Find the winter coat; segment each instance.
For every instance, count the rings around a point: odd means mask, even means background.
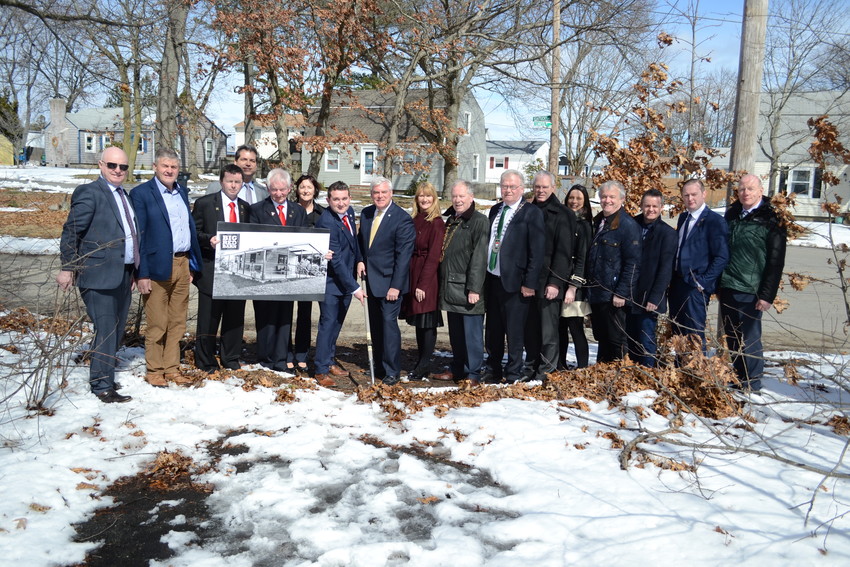
[[[438,302],[438,271],[441,248],[445,231],[445,222],[439,217],[427,222],[425,213],[420,212],[413,220],[416,233],[415,241],[410,264],[410,290],[404,296],[401,312],[403,319],[414,315],[436,311]],[[425,293],[425,299],[420,302],[415,299],[415,289],[422,289]]]
[[[720,287],[756,295],[760,299],[772,303],[776,296],[784,267],[787,234],[785,228],[780,225],[778,216],[766,197],[763,196],[761,205],[741,220],[742,206],[740,202],[733,203],[726,212],[725,218],[729,228],[729,241],[730,259],[724,270],[720,280]]]
[[[440,267],[440,310],[472,315],[480,315],[485,313],[484,294],[484,284],[487,271],[489,236],[489,221],[482,213],[475,211],[474,203],[460,217],[456,217],[451,207],[446,211],[447,219],[446,223],[445,250]],[[469,292],[478,293],[481,299],[473,305],[468,302]]]
[[[647,232],[642,237],[642,249],[639,275],[635,291],[634,302],[630,305],[633,313],[646,313],[646,304],[651,303],[657,306],[656,313],[664,313],[667,309],[667,292],[673,273],[675,260],[678,244],[677,231],[659,218],[648,225],[644,225],[644,218],[642,214],[634,219],[642,230]]]
[[[613,295],[632,300],[639,275],[641,252],[641,229],[632,217],[622,208],[605,219],[605,224],[600,230],[599,226],[603,218],[603,213],[599,213],[592,221],[596,230],[588,252],[587,281],[587,297],[590,304],[611,302]]]
[[[572,262],[572,275],[571,273],[569,284],[577,288],[575,301],[586,301],[586,295],[585,288],[586,284],[587,258],[588,252],[592,238],[592,227],[590,222],[582,217],[577,217],[576,231],[574,243]]]
[[[561,203],[554,193],[545,202],[533,202],[543,212],[545,227],[545,252],[537,290],[538,297],[544,297],[546,286],[553,286],[557,288],[559,293],[558,297],[562,299],[572,273],[572,260],[576,229],[576,220],[575,213]]]

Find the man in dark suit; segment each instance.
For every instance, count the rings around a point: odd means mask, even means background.
[[[104,403],[127,402],[133,398],[117,394],[115,387],[116,354],[122,342],[132,291],[134,271],[139,258],[137,233],[133,211],[121,185],[127,178],[128,158],[124,151],[115,146],[105,149],[99,162],[101,177],[93,182],[78,186],[72,195],[70,211],[62,232],[60,244],[61,269],[56,278],[58,286],[64,291],[77,284],[95,331],[95,336],[90,348],[90,390]]]
[[[194,280],[199,292],[195,350],[195,366],[206,372],[216,372],[219,368],[219,363],[216,359],[216,336],[221,322],[220,358],[222,367],[235,370],[240,368],[239,357],[241,353],[245,305],[245,300],[218,300],[212,298],[215,267],[216,248],[218,244],[217,227],[218,222],[244,223],[248,221],[249,205],[238,197],[242,184],[242,173],[239,167],[229,163],[220,173],[221,191],[201,197],[195,203],[192,211],[203,259],[203,274]]]
[[[257,351],[259,363],[264,367],[279,371],[286,372],[293,311],[293,301],[276,301],[254,300],[254,308],[257,330]],[[276,226],[303,227],[307,225],[306,211],[298,204],[287,199],[292,187],[292,179],[288,172],[279,168],[270,171],[267,179],[269,192],[269,197],[258,203],[251,205],[248,222]]]
[[[491,231],[488,249],[488,264],[486,280],[487,290],[485,294],[486,316],[485,344],[488,352],[487,371],[483,377],[485,381],[498,382],[504,378],[509,384],[522,379],[524,335],[529,306],[539,286],[545,248],[544,216],[539,208],[529,204],[523,199],[524,179],[521,173],[515,170],[507,170],[501,176],[500,183],[502,202],[491,208],[489,218]],[[507,336],[508,359],[503,372],[502,365]]]
[[[626,328],[629,341],[629,354],[634,361],[648,367],[656,367],[656,331],[658,314],[667,312],[667,291],[672,275],[677,246],[676,231],[660,219],[663,205],[663,195],[658,189],[649,189],[643,195],[641,201],[642,214],[638,215],[635,219],[641,229],[642,245],[639,276],[634,293],[634,300],[630,304],[626,320]]]
[[[558,363],[559,335],[559,319],[565,292],[569,283],[573,268],[572,257],[576,239],[576,217],[574,212],[562,204],[555,194],[555,176],[547,171],[539,171],[533,178],[534,205],[543,213],[545,237],[542,263],[536,295],[531,301],[525,335],[526,359],[522,377],[527,380],[545,380],[547,374],[555,371]]]
[[[138,220],[140,243],[140,264],[138,272],[138,288],[143,297],[147,327],[145,336],[146,380],[155,387],[165,387],[170,379],[179,384],[187,384],[192,382],[180,373],[180,342],[186,330],[190,286],[193,272],[200,272],[202,268],[201,253],[193,220],[191,216],[186,188],[178,186],[176,181],[179,170],[179,158],[174,150],[163,148],[156,151],[153,178],[133,189],[131,196]]]
[[[251,146],[243,145],[237,148],[234,160],[234,164],[241,169],[243,177],[241,186],[238,197],[244,200],[250,205],[260,202],[268,197],[267,187],[253,178],[258,168],[258,154],[257,149]],[[218,193],[221,189],[221,183],[213,181],[207,186],[207,194]]]
[[[398,318],[404,292],[409,289],[409,267],[415,239],[415,228],[411,216],[392,201],[393,190],[391,181],[379,176],[371,183],[371,195],[373,204],[363,209],[361,216],[359,242],[365,265],[358,269],[359,275],[366,274],[370,325],[375,359],[382,362],[376,369],[376,374],[386,385],[395,385],[400,379],[401,334],[398,325]]]
[[[686,212],[680,215],[678,222],[678,247],[674,273],[670,288],[669,302],[673,333],[680,335],[696,335],[699,339],[705,352],[705,330],[707,307],[711,295],[715,290],[719,279],[729,259],[727,224],[721,215],[710,210],[706,205],[706,190],[700,179],[691,179],[682,186],[681,193]]]
[[[320,315],[314,360],[316,369],[315,378],[321,386],[332,386],[336,384],[330,374],[339,376],[348,374],[334,364],[335,347],[350,304],[352,295],[363,303],[366,296],[365,292],[357,282],[355,276],[358,265],[362,265],[362,258],[357,238],[354,210],[350,205],[350,193],[348,185],[338,180],[328,188],[327,207],[315,224],[315,228],[325,228],[330,230],[330,250],[334,253],[328,264],[324,301],[319,303]]]

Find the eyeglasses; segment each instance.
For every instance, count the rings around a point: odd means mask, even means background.
[[[113,170],[117,168],[121,170],[120,171],[124,172],[128,171],[130,165],[126,164],[119,164],[112,162],[103,162],[108,169]]]

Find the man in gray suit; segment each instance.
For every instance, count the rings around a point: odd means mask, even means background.
[[[258,154],[257,149],[251,146],[243,145],[237,148],[234,161],[235,165],[239,166],[243,173],[243,184],[237,197],[242,199],[250,205],[260,202],[267,198],[269,194],[266,186],[255,180],[254,176],[257,170],[258,164]],[[221,191],[221,184],[217,181],[212,181],[207,188],[207,194],[215,193]]]
[[[122,342],[139,256],[137,232],[132,206],[122,186],[127,177],[128,157],[121,148],[111,147],[104,150],[99,163],[101,177],[96,181],[78,186],[72,195],[70,211],[62,232],[60,244],[61,269],[56,278],[58,286],[64,291],[77,284],[95,330],[95,337],[91,346],[90,389],[103,403],[128,402],[133,398],[116,393],[115,379],[116,354]]]

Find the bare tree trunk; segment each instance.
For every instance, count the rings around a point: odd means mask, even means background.
[[[554,0],[553,7],[553,37],[551,93],[550,117],[551,121],[550,130],[550,144],[548,162],[549,171],[557,177],[559,172],[560,136],[559,137],[560,123],[560,26],[560,0]]]
[[[278,82],[277,72],[269,72],[268,81],[268,89],[271,106],[275,119],[273,126],[275,133],[281,166],[293,173],[292,169],[294,165],[291,161],[289,150],[289,131],[286,121],[286,108],[280,97],[280,86]]]
[[[157,146],[172,148],[178,135],[177,113],[178,109],[178,90],[180,71],[181,49],[185,40],[186,24],[190,4],[182,0],[166,0],[165,4],[167,12],[166,33],[163,52],[159,70],[159,90],[157,100],[157,116],[155,133]]]
[[[768,7],[768,0],[745,0],[745,8],[739,62],[739,72],[732,145],[730,161],[731,171],[741,170],[752,172],[754,167],[756,139],[758,135],[757,128],[763,68]],[[731,202],[732,188],[730,184],[727,188],[727,203]]]
[[[252,56],[249,56],[243,67],[243,71],[246,88],[244,92],[244,128],[245,130],[244,143],[248,145],[254,145],[253,132],[253,118],[255,111],[253,91],[254,85],[254,61]]]

